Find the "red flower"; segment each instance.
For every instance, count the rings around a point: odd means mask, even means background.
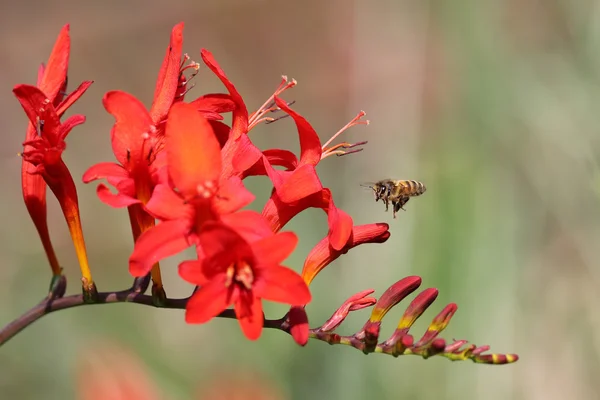
[[[220,145],[208,121],[199,114],[193,104],[179,103],[173,106],[168,117],[166,127],[165,150],[169,178],[167,183],[157,185],[151,198],[146,207],[151,214],[163,222],[142,234],[136,244],[130,260],[130,273],[135,276],[143,276],[148,272],[152,264],[165,257],[175,254],[197,242],[197,235],[206,221],[219,219],[221,215],[236,211],[250,203],[254,198],[253,194],[246,190],[240,178],[236,177],[226,178],[222,176],[222,166]]]
[[[38,72],[37,86],[40,90],[54,106],[59,117],[78,99],[92,82],[86,82],[66,99],[64,99],[64,93],[66,89],[68,65],[70,52],[70,44],[69,27],[67,23],[62,29],[57,39],[46,66],[41,65]],[[61,268],[55,254],[49,235],[47,223],[46,194],[46,185],[43,175],[36,173],[38,166],[23,158],[22,167],[22,191],[26,207],[38,232],[54,275],[57,276],[61,274]],[[38,136],[38,121],[28,124],[26,135],[26,143],[35,140]],[[29,152],[34,150],[30,145],[24,144],[24,152]]]
[[[91,85],[92,81],[85,81],[76,90],[65,97],[61,92],[66,89],[67,72],[70,47],[69,27],[67,24],[60,33],[46,68],[42,66],[39,71],[38,87],[24,84],[15,86],[13,91],[26,113],[30,121],[22,154],[22,186],[25,203],[36,227],[48,256],[54,275],[60,275],[61,270],[49,239],[46,217],[46,184],[50,187],[57,198],[64,214],[75,246],[83,278],[87,281],[86,288],[91,290],[93,283],[88,263],[81,227],[76,189],[71,174],[61,158],[63,152],[66,147],[65,138],[73,127],[84,122],[86,117],[77,114],[61,124],[60,117]]]
[[[327,213],[329,229],[328,236],[329,243],[334,249],[339,250],[345,246],[351,234],[353,226],[353,220],[347,213],[335,206],[330,190],[325,188],[320,191],[291,204],[284,203],[279,197],[277,193],[273,193],[271,197],[264,206],[262,213],[269,222],[273,231],[277,232],[291,220],[295,216],[306,209],[311,207],[323,209]]]
[[[312,299],[306,284],[296,272],[280,265],[291,253],[297,245],[297,236],[291,232],[271,233],[266,221],[259,222],[260,214],[254,213],[252,235],[261,230],[269,233],[261,238],[251,241],[241,235],[244,230],[240,225],[247,226],[243,221],[247,215],[237,220],[243,220],[235,225],[231,219],[230,226],[217,222],[207,222],[198,236],[199,244],[203,254],[198,260],[182,262],[179,267],[179,272],[183,279],[201,287],[191,297],[186,306],[186,322],[191,323],[205,323],[233,304],[237,318],[244,333],[249,339],[254,340],[260,336],[263,326],[262,299],[288,304],[293,306],[306,304]]]
[[[161,181],[165,171],[164,158],[161,153],[164,145],[164,121],[172,105],[184,98],[187,82],[183,72],[187,68],[198,68],[196,63],[182,69],[181,58],[183,39],[183,23],[179,23],[172,30],[170,40],[157,80],[153,101],[149,111],[135,96],[122,91],[111,91],[104,96],[103,103],[106,109],[116,119],[111,134],[112,148],[118,163],[106,162],[97,164],[88,169],[82,178],[85,183],[104,178],[117,189],[114,195],[104,183],[97,186],[97,194],[101,201],[113,207],[127,207],[134,239],[135,242],[141,234],[155,225],[155,220],[143,207],[149,200],[157,184]],[[162,293],[162,281],[159,264],[155,264],[152,269],[153,293]]]
[[[286,150],[275,149],[264,151],[262,166],[255,166],[252,172],[262,174],[262,167],[273,183],[276,189],[263,209],[263,213],[271,223],[272,228],[276,231],[282,227],[296,215],[305,209],[311,207],[323,209],[328,215],[329,234],[328,235],[331,246],[336,250],[341,250],[346,244],[352,231],[353,221],[349,215],[335,206],[329,189],[323,188],[315,168],[321,159],[335,153],[326,147],[332,140],[349,127],[358,124],[364,113],[359,114],[354,120],[336,134],[326,145],[322,147],[318,136],[308,121],[289,108],[287,104],[275,96],[275,104],[294,119],[299,135],[301,151],[300,160],[292,153]],[[344,143],[333,147],[337,149],[341,147],[349,148],[363,143],[351,144]],[[287,171],[275,170],[272,165],[284,166]],[[349,153],[342,150],[337,150],[341,154]]]
[[[163,147],[163,124],[169,110],[175,101],[180,90],[181,60],[183,22],[173,28],[170,42],[157,81],[153,102],[149,112],[137,98],[130,94],[120,91],[111,91],[104,96],[103,103],[106,109],[116,120],[111,132],[112,148],[118,163],[106,162],[97,164],[88,169],[82,178],[85,183],[104,178],[117,189],[117,194],[113,194],[107,186],[100,184],[96,190],[101,201],[113,207],[124,207],[139,203],[146,204],[159,180],[161,169],[161,162],[156,162]]]

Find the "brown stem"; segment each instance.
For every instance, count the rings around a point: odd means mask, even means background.
[[[164,303],[159,307],[154,304],[152,296],[138,293],[130,289],[122,291],[98,293],[98,299],[93,303],[86,303],[82,294],[73,295],[52,299],[46,299],[4,327],[0,332],[0,347],[4,344],[18,333],[44,316],[55,311],[86,305],[120,303],[134,303],[149,306],[160,308],[177,309],[185,309],[188,298],[176,299],[166,299]],[[283,319],[276,320],[264,320],[264,327],[283,330]],[[217,317],[236,319],[234,310],[228,309],[220,313]]]

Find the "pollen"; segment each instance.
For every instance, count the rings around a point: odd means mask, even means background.
[[[205,181],[204,183],[198,184],[196,189],[199,196],[205,199],[212,197],[216,194],[217,189],[216,185],[214,181]]]
[[[245,289],[250,290],[252,289],[252,285],[254,280],[254,275],[252,270],[250,266],[246,263],[241,263],[243,264],[238,266],[235,277],[235,281],[243,285]]]
[[[251,290],[254,279],[254,274],[251,267],[246,262],[242,262],[238,261],[233,263],[227,268],[226,273],[226,280],[225,285],[228,289],[234,282],[241,285],[247,290]]]

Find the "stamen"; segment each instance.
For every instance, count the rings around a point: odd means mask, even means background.
[[[231,286],[231,284],[233,281],[233,277],[235,273],[235,268],[234,264],[232,264],[227,268],[226,273],[226,279],[225,286],[227,287]]]
[[[361,119],[367,114],[363,111],[360,111],[355,118],[354,118],[347,124],[330,138],[322,147],[322,151],[321,160],[332,155],[342,156],[359,152],[363,150],[362,148],[358,149],[354,148],[361,146],[367,143],[367,141],[363,141],[355,143],[349,143],[345,142],[334,145],[328,148],[331,142],[344,132],[350,128],[357,125],[368,125],[370,121]],[[353,150],[346,150],[344,149],[355,149]]]
[[[252,127],[253,127],[263,122],[266,124],[269,124],[285,118],[289,117],[289,114],[286,114],[275,118],[271,117],[264,117],[257,120],[256,121]],[[269,107],[268,112],[275,113],[281,111],[281,108],[276,106],[275,102],[272,102],[270,106]],[[288,107],[292,105],[297,101],[294,100],[286,103]]]
[[[360,119],[366,115],[366,113],[365,112],[361,110],[354,119],[353,119],[329,139],[322,147],[323,150],[325,150],[329,144],[341,134],[345,131],[353,126],[358,125],[368,125],[370,121],[366,120],[362,120]]]
[[[321,160],[327,157],[334,155],[338,156],[342,156],[359,152],[365,149],[361,148],[348,151],[344,150],[336,150],[339,149],[351,149],[368,143],[367,141],[358,142],[353,144],[346,143],[342,143],[334,146],[328,149],[322,153]]]
[[[278,107],[275,107],[274,97],[279,95],[288,89],[294,87],[298,82],[293,78],[290,82],[287,76],[283,75],[280,83],[278,87],[272,95],[265,102],[261,107],[250,115],[249,120],[249,130],[250,130],[259,123],[264,121],[268,121],[268,119],[263,119],[264,115],[270,112],[278,111]]]
[[[249,265],[244,262],[241,267],[239,267],[236,275],[235,280],[240,283],[248,290],[252,290],[252,284],[254,280],[253,272]]]
[[[192,79],[197,75],[200,68],[200,64],[192,60],[188,65],[184,65],[190,60],[190,56],[186,53],[183,57],[181,64],[180,63],[179,79],[177,91],[175,97],[176,99],[180,99],[184,97],[195,85],[187,86]],[[193,68],[193,71],[187,79],[183,72],[188,70]]]

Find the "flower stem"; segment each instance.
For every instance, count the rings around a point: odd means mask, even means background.
[[[86,302],[83,294],[79,294],[51,299],[45,299],[0,330],[0,347],[24,329],[46,315],[56,311],[82,306],[87,306],[95,304],[130,303],[134,303],[158,308],[175,309],[185,309],[187,302],[189,298],[171,299],[167,298],[158,306],[152,296],[143,294],[137,291],[135,286],[126,290],[111,292],[101,292],[97,294],[96,302],[92,303]],[[264,320],[264,327],[283,330],[283,319],[276,320]],[[235,311],[232,309],[227,309],[220,313],[217,317],[224,318],[236,319]],[[145,282],[138,282],[143,286],[150,280],[146,278]]]

